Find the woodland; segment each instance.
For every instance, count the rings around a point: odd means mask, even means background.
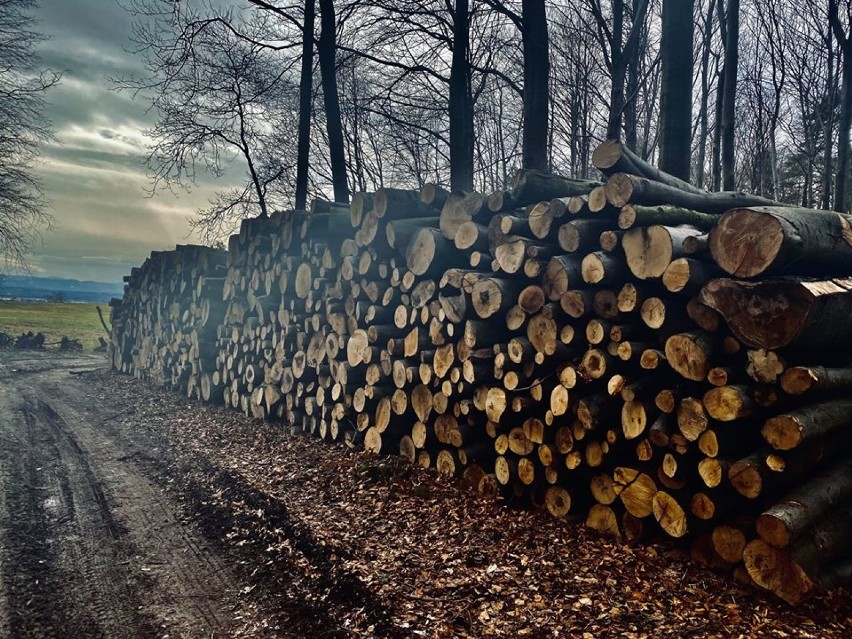
[[[116,79],[117,85],[148,99],[157,114],[148,162],[156,188],[191,184],[202,171],[225,177],[237,187],[222,190],[196,223],[212,238],[223,238],[241,218],[284,208],[304,209],[314,195],[346,203],[354,192],[371,192],[384,185],[418,188],[427,183],[487,193],[509,186],[517,168],[531,168],[579,178],[596,178],[590,156],[600,140],[617,138],[644,160],[703,189],[746,191],[789,204],[839,210],[848,209],[849,133],[852,108],[852,1],[836,0],[803,3],[792,0],[519,0],[379,0],[282,2],[270,0],[244,0],[234,3],[134,0],[125,7],[135,16],[134,51],[147,60],[144,76]]]

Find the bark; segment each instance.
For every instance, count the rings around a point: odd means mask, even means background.
[[[314,36],[315,8],[315,0],[306,0],[303,26],[302,59],[299,89],[299,117],[297,141],[297,168],[295,190],[295,209],[300,210],[307,210],[307,200],[310,141],[310,132],[312,105]]]
[[[320,0],[321,18],[321,32],[317,47],[320,66],[327,130],[334,197],[335,202],[348,203],[350,195],[348,183],[346,158],[337,81],[336,56],[337,51],[336,36],[336,22],[334,0]]]
[[[522,38],[524,55],[523,118],[522,163],[524,168],[546,171],[548,167],[548,158],[547,149],[548,143],[549,99],[550,95],[549,84],[550,67],[548,34],[545,0],[522,0]]]
[[[722,188],[728,191],[736,189],[735,171],[735,112],[739,49],[739,21],[740,5],[739,0],[728,0],[726,19],[726,40],[725,44],[724,83],[721,128],[721,140]]]
[[[457,0],[453,13],[453,41],[449,91],[450,157],[451,190],[456,191],[472,191],[474,183],[474,113],[471,86],[471,73],[469,60],[470,16],[469,0]]]
[[[775,206],[779,204],[768,199],[740,192],[702,193],[687,192],[674,187],[625,173],[617,173],[608,179],[606,186],[606,198],[613,206],[622,207],[628,204],[653,205],[671,205],[695,210],[700,212],[720,214],[732,208],[742,206]]]
[[[852,265],[852,217],[838,213],[788,207],[750,207],[746,208],[733,208],[720,218],[719,223],[710,233],[709,244],[714,261],[725,271],[738,277],[747,278],[769,273],[781,273],[793,267],[797,274],[804,275],[810,273],[824,275],[847,273]]]
[[[661,125],[659,165],[661,169],[683,180],[689,180],[691,159],[692,103],[692,55],[685,55],[693,50],[693,10],[694,0],[664,0],[662,11],[661,61],[662,65],[660,115]]]

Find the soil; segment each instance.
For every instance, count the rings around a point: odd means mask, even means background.
[[[824,593],[796,609],[686,560],[677,550],[666,545],[628,546],[535,510],[487,501],[451,482],[392,458],[380,459],[308,438],[287,436],[280,426],[194,403],[127,377],[108,372],[102,357],[4,351],[0,359],[0,637],[150,638],[283,637],[752,637],[852,637],[852,598],[847,590]]]

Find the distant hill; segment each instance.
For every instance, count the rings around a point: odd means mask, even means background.
[[[20,275],[6,275],[0,285],[0,299],[9,299],[34,300],[43,299],[59,292],[64,294],[66,301],[73,302],[106,302],[113,297],[121,297],[123,293],[123,283],[109,283],[49,277],[40,277]]]

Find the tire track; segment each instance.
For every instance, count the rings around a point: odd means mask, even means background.
[[[35,402],[40,416],[50,425],[76,458],[83,461],[81,471],[90,487],[92,502],[109,537],[115,541],[127,571],[140,582],[134,605],[147,610],[161,628],[170,628],[173,636],[232,637],[228,630],[233,624],[232,612],[239,607],[237,601],[229,600],[227,594],[234,586],[221,561],[199,545],[197,538],[179,519],[170,494],[145,477],[148,464],[157,454],[157,446],[143,446],[142,451],[126,452],[136,448],[136,442],[114,440],[110,420],[96,419],[73,392],[67,393],[63,391],[52,396],[49,402],[38,398]],[[108,498],[104,486],[111,487],[112,496]],[[105,485],[91,468],[95,465]]]

